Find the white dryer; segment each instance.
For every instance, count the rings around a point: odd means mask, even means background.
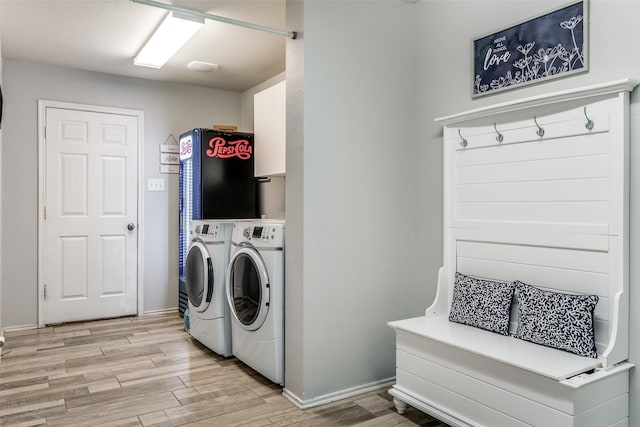
[[[226,293],[231,312],[232,350],[234,356],[273,382],[284,386],[284,221],[272,220],[234,223],[229,264],[227,271],[227,284]]]
[[[226,272],[228,264],[232,230],[233,226],[231,222],[208,220],[195,220],[191,222],[190,233],[190,243],[185,264],[185,277],[190,319],[190,333],[197,340],[218,354],[227,357],[232,355],[229,307],[226,302],[225,292]]]

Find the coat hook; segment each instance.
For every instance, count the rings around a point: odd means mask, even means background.
[[[503,135],[497,130],[496,124],[494,121],[494,129],[497,135],[496,137],[496,141],[499,143],[502,143],[504,139]]]
[[[587,121],[585,124],[585,128],[589,130],[590,131],[592,131],[594,127],[594,122],[588,117],[587,112],[586,105],[584,108],[584,114]]]
[[[536,132],[537,135],[541,138],[544,136],[545,132],[543,128],[538,124],[536,116],[534,116],[534,122],[538,128],[538,129]]]
[[[461,139],[460,144],[462,148],[466,148],[468,144],[468,141],[461,135],[461,131],[462,130],[458,129],[458,133],[460,138]]]

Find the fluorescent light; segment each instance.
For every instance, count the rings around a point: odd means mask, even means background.
[[[164,20],[134,59],[134,65],[143,66],[154,68],[160,68],[187,42],[204,23],[204,19],[200,19],[177,13],[172,11]]]

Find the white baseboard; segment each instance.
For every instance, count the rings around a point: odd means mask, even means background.
[[[145,311],[142,316],[155,315],[164,314],[178,312],[178,307],[175,307],[171,308],[156,310]]]
[[[327,394],[306,400],[301,399],[285,387],[282,394],[286,398],[296,406],[301,409],[307,409],[350,397],[383,388],[392,386],[395,382],[395,377],[385,379],[353,387]]]
[[[11,332],[24,330],[37,329],[40,327],[35,324],[31,325],[27,325],[4,327],[2,330],[2,335],[7,332]],[[145,311],[143,314],[145,316],[164,314],[178,312],[178,307],[156,310]],[[105,320],[103,319],[95,319],[98,320]]]
[[[7,332],[12,332],[24,330],[38,329],[38,325],[34,324],[32,325],[24,325],[18,326],[4,327],[3,330],[3,334]]]

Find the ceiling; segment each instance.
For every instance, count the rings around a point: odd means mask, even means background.
[[[183,83],[234,91],[244,91],[285,70],[285,37],[215,21],[208,20],[193,38],[160,69],[133,66],[133,58],[169,11],[124,0],[0,0],[2,53],[4,58],[35,62],[146,79]],[[295,30],[285,28],[285,0],[157,0],[211,14],[284,30]],[[192,61],[203,61],[220,65],[217,71],[206,72],[189,70],[186,65]]]

